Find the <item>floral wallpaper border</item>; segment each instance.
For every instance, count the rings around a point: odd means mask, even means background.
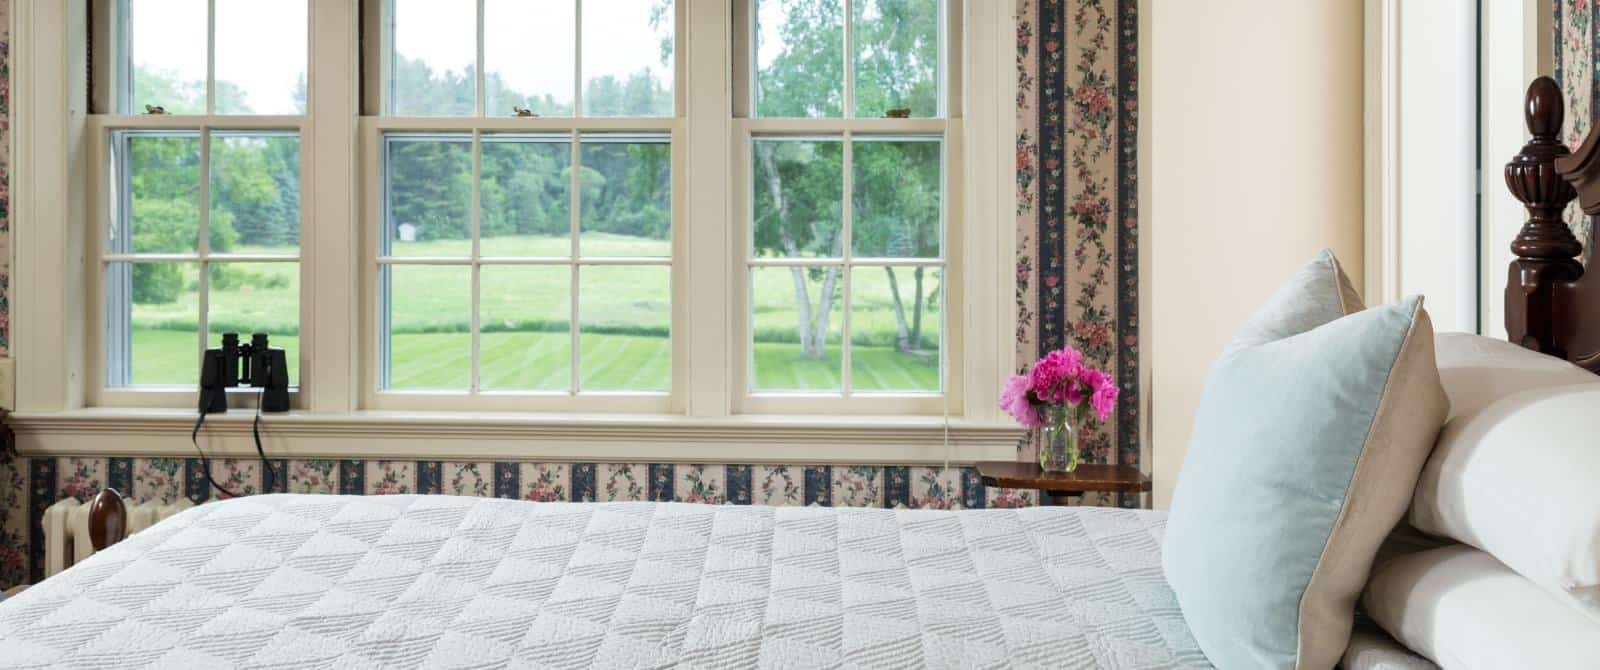
[[[1030,506],[1039,503],[1037,491],[986,487],[974,469],[912,466],[845,466],[781,464],[576,463],[365,460],[272,460],[272,491],[267,491],[268,477],[259,460],[214,459],[210,464],[212,477],[226,490],[243,495],[274,493],[376,495],[413,493],[492,497],[547,502],[675,501],[692,503],[788,506],[807,505],[931,509],[951,509]],[[0,479],[12,496],[27,500],[26,515],[27,545],[6,542],[0,552],[0,585],[42,580],[45,541],[39,520],[47,507],[66,497],[86,501],[106,486],[119,490],[133,503],[167,504],[186,498],[200,504],[214,498],[203,462],[197,458],[140,458],[62,457],[23,459],[14,473],[28,475]]]

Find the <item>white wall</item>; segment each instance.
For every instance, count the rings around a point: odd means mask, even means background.
[[[1477,15],[1476,0],[1397,1],[1396,54],[1397,183],[1392,185],[1396,190],[1398,255],[1395,262],[1396,280],[1384,282],[1386,296],[1366,296],[1371,303],[1395,301],[1406,295],[1423,295],[1436,330],[1478,332],[1477,190]]]
[[[1209,365],[1250,312],[1321,247],[1334,249],[1359,287],[1363,281],[1363,6],[1351,0],[1151,0],[1144,10],[1150,22],[1140,41],[1150,45],[1142,104],[1150,134],[1145,164],[1149,187],[1143,195],[1149,253],[1148,310],[1152,457],[1156,508],[1166,507],[1187,447],[1193,413]]]

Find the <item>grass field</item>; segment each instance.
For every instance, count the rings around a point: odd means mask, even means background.
[[[579,383],[584,390],[666,390],[670,383],[670,297],[667,266],[583,267],[580,272]],[[484,266],[480,279],[480,382],[485,389],[566,391],[570,384],[570,270],[559,266]],[[470,272],[466,267],[399,265],[391,269],[391,389],[464,389],[470,381]],[[924,350],[909,354],[894,349],[896,326],[887,274],[882,268],[857,268],[853,277],[852,374],[854,388],[865,391],[935,391],[939,389],[940,277],[932,270],[925,276]],[[826,358],[801,356],[797,335],[796,297],[788,268],[759,268],[753,273],[755,388],[763,390],[838,390],[841,383],[842,300],[834,301]],[[209,317],[212,347],[224,331],[272,333],[272,344],[285,349],[291,362],[298,358],[299,276],[293,263],[212,264]],[[135,304],[132,322],[133,380],[136,384],[193,384],[198,375],[198,272],[192,264],[185,269],[186,291],[170,304]],[[586,256],[665,256],[668,242],[606,235],[584,235],[580,243]],[[559,255],[569,247],[566,237],[500,237],[481,240],[484,255],[510,256]],[[464,256],[469,250],[465,240],[396,244],[395,255]],[[909,312],[912,290],[911,270],[899,267],[896,275]],[[821,272],[806,281],[814,308],[822,287]],[[282,251],[256,248],[253,253]]]

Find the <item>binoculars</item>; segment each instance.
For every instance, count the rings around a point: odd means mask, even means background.
[[[201,368],[199,410],[203,414],[227,412],[227,388],[245,386],[261,389],[260,412],[284,412],[289,410],[288,371],[284,349],[269,347],[267,333],[253,333],[249,344],[240,344],[238,333],[223,333],[221,347],[204,351]]]

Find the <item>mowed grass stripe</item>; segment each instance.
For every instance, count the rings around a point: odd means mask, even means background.
[[[484,333],[480,342],[481,378],[486,388],[502,390],[566,390],[569,379],[567,350],[568,334],[539,332]],[[470,336],[463,333],[395,334],[393,346],[394,368],[391,378],[395,388],[420,389],[465,389],[469,379],[466,366],[470,358]],[[603,364],[585,371],[585,389],[623,389],[646,380],[670,380],[670,344],[665,338],[597,334],[582,336],[582,354]],[[830,348],[825,359],[802,357],[794,344],[756,343],[754,348],[757,388],[788,391],[838,391],[841,381],[838,347]],[[134,381],[141,384],[194,385],[199,368],[193,335],[178,331],[138,329],[134,331]],[[939,379],[935,356],[910,356],[888,348],[857,346],[853,350],[855,389],[861,391],[937,391]],[[297,337],[274,336],[273,344],[297,348]]]

